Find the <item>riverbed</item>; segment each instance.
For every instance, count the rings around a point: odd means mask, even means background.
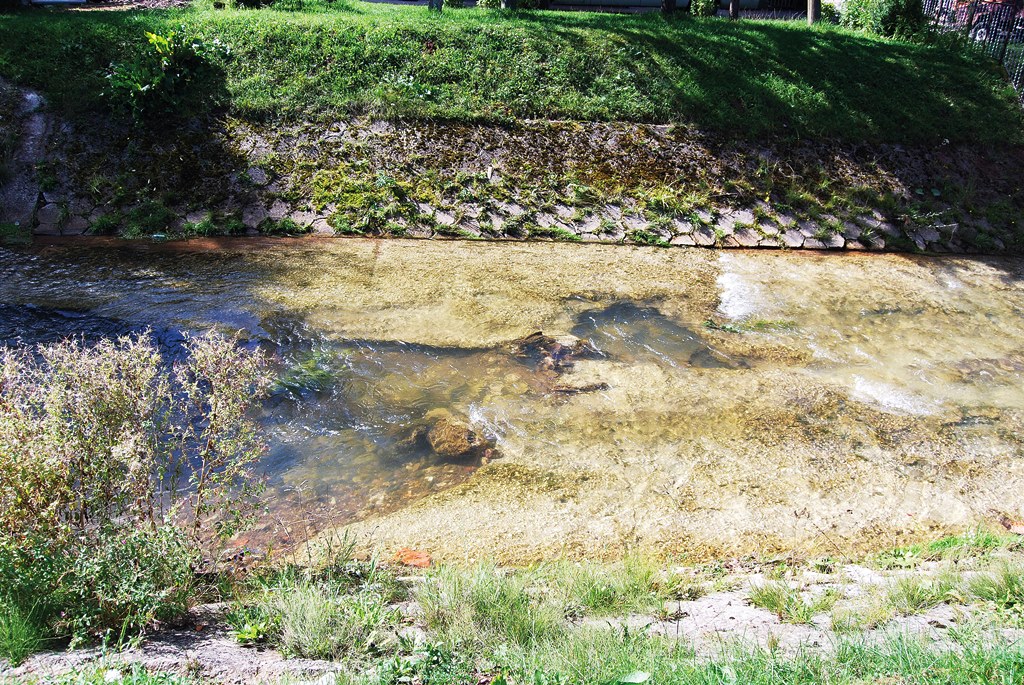
[[[554,556],[614,557],[635,548],[699,558],[722,554],[810,553],[840,556],[1024,514],[1024,463],[1021,440],[1024,411],[1024,263],[1014,259],[668,249],[595,245],[383,240],[224,240],[173,242],[57,241],[20,252],[0,251],[0,341],[34,343],[79,333],[92,338],[150,329],[171,349],[185,332],[219,329],[270,351],[282,380],[262,410],[271,446],[261,467],[268,480],[269,513],[244,544],[289,547],[348,534],[365,551],[415,547],[447,560],[493,559],[514,564]],[[409,437],[425,416],[443,410],[486,438],[494,448],[467,458],[450,459]],[[538,331],[560,340],[587,340],[591,352],[556,370],[519,350],[516,341]]]

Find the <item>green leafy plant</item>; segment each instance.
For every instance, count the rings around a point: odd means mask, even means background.
[[[719,8],[719,4],[718,0],[691,0],[690,5],[690,11],[694,16],[701,17],[712,17],[716,15]]]
[[[844,4],[841,22],[845,26],[886,37],[908,39],[916,37],[924,32],[927,25],[922,0],[849,0]]]
[[[234,340],[213,336],[191,337],[186,343],[186,358],[170,365],[145,335],[103,341],[91,348],[75,340],[36,348],[0,349],[0,589],[48,635],[124,637],[143,629],[149,622],[176,616],[186,609],[198,556],[251,522],[261,487],[250,469],[264,449],[261,433],[250,413],[268,384],[263,354],[239,350]]]
[[[133,60],[111,64],[106,74],[108,83],[107,96],[116,108],[126,110],[138,122],[198,112],[214,90],[211,85],[219,73],[214,61],[228,55],[229,49],[217,40],[206,42],[188,39],[182,33],[172,32],[162,35],[146,31],[147,49],[139,51]]]
[[[287,217],[279,219],[268,218],[259,225],[258,230],[265,235],[276,236],[294,236],[306,234],[312,231],[312,226],[300,226],[295,221]]]

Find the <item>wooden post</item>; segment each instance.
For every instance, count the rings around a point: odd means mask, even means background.
[[[508,9],[515,10],[517,7],[517,0],[501,0],[501,9]]]
[[[740,4],[739,0],[729,0],[728,10],[730,19],[734,20],[739,19]]]
[[[443,9],[443,0],[428,0],[428,11],[435,11],[441,13]]]
[[[808,0],[808,9],[807,14],[808,24],[812,25],[820,21],[821,15],[821,0]]]
[[[661,0],[661,12],[664,14],[671,14],[675,12],[677,5],[676,0]]]

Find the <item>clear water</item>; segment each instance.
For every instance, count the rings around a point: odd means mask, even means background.
[[[271,480],[272,514],[247,541],[259,544],[298,542],[326,527],[379,520],[383,536],[431,538],[401,513],[474,477],[504,473],[480,460],[445,460],[408,436],[430,410],[448,409],[497,442],[494,464],[512,464],[550,479],[591,472],[591,484],[569,497],[551,490],[551,533],[535,532],[537,550],[575,537],[612,540],[621,534],[594,521],[634,518],[632,536],[659,542],[675,531],[703,540],[814,537],[792,512],[805,508],[814,527],[852,538],[879,529],[969,524],[993,509],[1021,514],[1020,414],[1024,411],[1024,294],[1019,263],[1012,261],[933,260],[875,255],[866,258],[553,245],[506,245],[391,241],[207,242],[165,245],[64,243],[27,252],[0,252],[0,343],[43,342],[67,335],[104,336],[151,328],[169,351],[176,351],[183,330],[242,330],[250,343],[270,349],[284,381],[264,407],[264,420],[272,440],[262,468]],[[514,351],[513,341],[537,330],[587,339],[601,353],[559,376]],[[497,515],[486,501],[458,524],[482,544],[501,545],[488,537],[485,518]],[[545,525],[533,511],[507,524],[512,531]],[[517,482],[527,498],[548,497],[543,489]],[[446,543],[463,552],[473,545],[456,537]]]

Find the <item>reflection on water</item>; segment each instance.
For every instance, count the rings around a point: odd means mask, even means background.
[[[217,327],[238,331],[271,353],[280,376],[262,416],[272,440],[264,465],[274,506],[252,542],[299,541],[323,526],[380,517],[386,536],[430,538],[439,523],[426,514],[411,522],[399,513],[410,503],[464,482],[489,461],[545,474],[543,484],[510,484],[553,502],[517,513],[527,534],[499,524],[485,497],[459,524],[484,541],[492,528],[508,536],[588,540],[612,535],[597,522],[635,517],[631,535],[665,539],[675,530],[708,537],[722,530],[791,532],[793,513],[810,502],[816,527],[831,526],[837,535],[916,517],[963,523],[994,501],[1009,510],[1024,503],[1007,494],[1019,470],[1016,428],[1024,402],[1020,381],[1024,368],[1024,296],[1013,263],[929,262],[875,256],[870,260],[625,249],[346,241],[331,244],[264,246],[224,243],[217,251],[69,246],[32,254],[0,253],[0,343],[51,341],[70,334],[92,339],[152,328],[162,346],[175,354],[183,332]],[[520,351],[515,341],[539,330],[559,339],[558,363]],[[977,485],[943,489],[951,464],[962,461]],[[598,474],[590,493],[559,490],[564,479],[585,472]],[[438,448],[443,432],[494,447],[470,450]],[[593,353],[562,361],[576,338],[587,340]]]

